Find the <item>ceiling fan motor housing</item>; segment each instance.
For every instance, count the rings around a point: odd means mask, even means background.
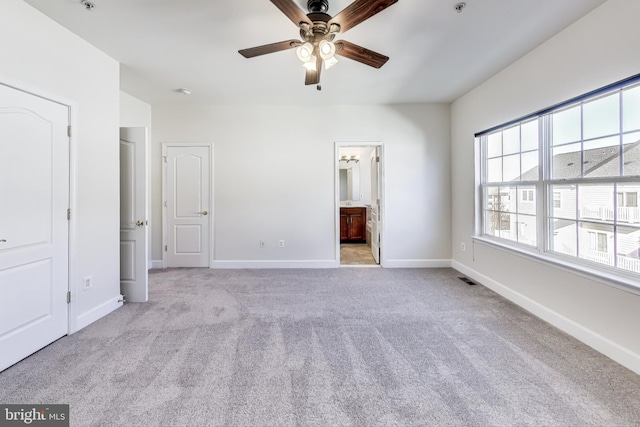
[[[335,24],[330,28],[328,24],[332,17],[327,12],[329,7],[328,0],[308,0],[307,5],[309,12],[307,15],[308,19],[311,21],[311,25],[301,23],[300,30],[302,39],[315,45],[321,40],[325,39],[331,41],[335,37],[335,33],[339,32],[339,25]]]
[[[312,13],[318,12],[325,13],[327,12],[329,7],[328,0],[308,0],[307,5],[309,12]]]

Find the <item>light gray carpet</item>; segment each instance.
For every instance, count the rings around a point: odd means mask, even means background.
[[[456,278],[454,270],[344,268],[333,270],[226,270],[184,269],[152,270],[150,277],[150,303],[129,304],[72,336],[65,337],[0,374],[0,403],[70,403],[72,426],[405,426],[640,426],[640,377],[479,285],[471,287]]]

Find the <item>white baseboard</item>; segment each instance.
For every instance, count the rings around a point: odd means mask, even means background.
[[[449,268],[453,265],[451,259],[393,259],[391,260],[383,260],[383,267],[388,268]]]
[[[156,268],[163,268],[163,261],[161,260],[153,260],[149,262],[149,269]]]
[[[477,272],[454,260],[452,263],[452,267],[528,311],[538,317],[563,331],[638,374],[640,374],[640,355],[635,353],[603,336],[531,299],[520,293],[515,291],[483,274]]]
[[[283,269],[306,268],[340,268],[339,261],[335,260],[213,260],[211,264],[210,268],[215,269]],[[385,268],[450,268],[453,262],[449,259],[435,259],[431,260],[425,259],[404,260],[400,259],[394,260],[387,260],[382,263]],[[151,261],[151,268],[163,268],[162,261]]]
[[[114,297],[98,306],[78,316],[75,323],[76,329],[72,332],[76,332],[105,316],[123,305],[123,297],[120,295]]]
[[[217,260],[212,262],[210,268],[215,269],[283,269],[306,268],[339,268],[339,263],[335,260]]]

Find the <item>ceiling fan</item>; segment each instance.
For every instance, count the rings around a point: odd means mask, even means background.
[[[240,55],[249,58],[294,48],[297,48],[297,55],[306,69],[305,84],[310,85],[319,84],[322,64],[326,70],[338,62],[336,55],[348,58],[379,69],[388,61],[388,57],[344,40],[333,42],[336,35],[342,34],[397,2],[399,0],[356,0],[335,16],[331,17],[328,13],[328,0],[307,0],[307,6],[310,13],[305,14],[296,4],[293,0],[271,0],[295,25],[299,27],[301,40],[295,39],[239,50]]]

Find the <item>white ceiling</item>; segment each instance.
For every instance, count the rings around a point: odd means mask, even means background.
[[[388,56],[390,60],[379,70],[345,58],[321,76],[322,92],[304,84],[304,71],[293,49],[245,60],[237,50],[299,37],[298,28],[268,0],[90,0],[96,5],[93,11],[87,12],[79,0],[24,0],[121,63],[121,90],[151,104],[170,103],[217,104],[373,104],[451,102],[583,16],[606,0],[467,0],[463,13],[457,13],[453,7],[460,0],[402,0],[338,37]],[[350,4],[352,0],[330,0],[329,14],[333,16]],[[193,95],[187,96],[175,92],[180,87],[190,88]],[[306,12],[306,0],[293,0]]]

